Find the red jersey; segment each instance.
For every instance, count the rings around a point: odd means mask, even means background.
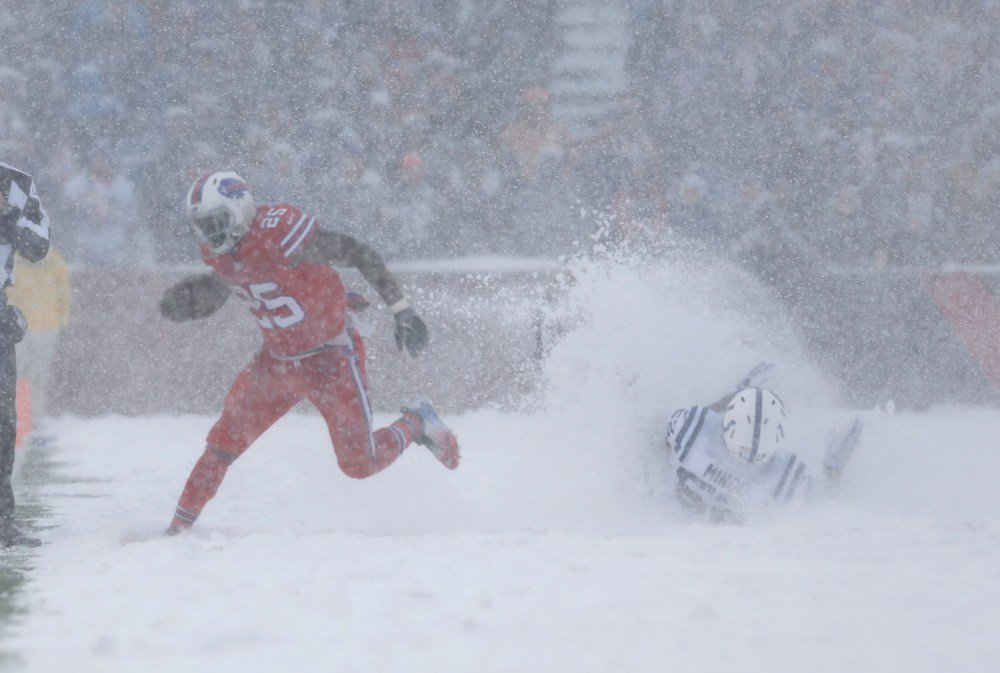
[[[345,290],[339,275],[330,265],[305,262],[302,252],[320,225],[315,218],[288,204],[259,205],[249,231],[233,250],[217,256],[202,243],[201,250],[205,262],[234,292],[250,302],[250,309],[262,329],[265,346],[272,355],[286,357],[303,354],[329,342],[345,340]]]

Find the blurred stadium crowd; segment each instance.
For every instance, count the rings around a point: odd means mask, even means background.
[[[553,115],[553,64],[562,48],[556,14],[567,1],[474,2],[470,0],[231,0],[55,0],[47,3],[13,3],[0,9],[0,159],[34,172],[54,223],[53,238],[71,262],[82,265],[169,264],[195,261],[196,251],[183,221],[183,198],[192,179],[205,169],[232,168],[252,182],[259,201],[290,200],[315,212],[321,221],[371,242],[391,260],[492,254],[560,256],[594,245],[635,246],[652,252],[676,235],[727,248],[777,238],[829,263],[855,268],[994,261],[1000,234],[995,222],[1000,191],[1000,2],[879,0],[740,1],[621,0],[630,17],[631,43],[625,66],[630,86],[607,115],[582,134]]]

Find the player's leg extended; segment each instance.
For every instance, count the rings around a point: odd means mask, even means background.
[[[374,475],[395,461],[412,441],[416,428],[402,418],[385,428],[374,430],[371,407],[361,357],[356,350],[336,348],[328,350],[309,358],[309,378],[312,385],[308,397],[326,420],[340,469],[348,476],[359,479]]]
[[[223,413],[208,435],[206,448],[193,469],[186,483],[168,533],[190,527],[197,519],[205,505],[216,493],[229,467],[254,441],[304,397],[305,387],[294,363],[276,360],[262,351],[238,376],[225,399]]]
[[[433,405],[424,399],[412,407],[403,409],[403,416],[386,429],[393,432],[402,431],[405,442],[403,448],[411,442],[427,447],[435,457],[447,468],[452,470],[456,469],[460,461],[460,450],[457,439],[450,429],[444,424]],[[365,353],[364,344],[358,332],[352,329],[352,336],[363,385],[367,392],[368,383],[365,367]],[[384,430],[373,433],[377,441]]]

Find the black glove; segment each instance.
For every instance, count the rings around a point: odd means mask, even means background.
[[[224,305],[230,293],[229,288],[214,279],[211,273],[186,277],[166,290],[159,304],[159,311],[163,317],[175,322],[184,322],[204,318],[213,314]]]
[[[0,305],[0,340],[6,343],[16,344],[22,340],[27,329],[27,322],[25,316],[18,307],[9,304]]]
[[[402,351],[404,345],[411,356],[416,357],[426,346],[428,342],[428,331],[426,325],[413,309],[408,307],[396,314],[395,338],[398,349]]]

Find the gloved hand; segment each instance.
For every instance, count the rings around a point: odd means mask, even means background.
[[[213,314],[224,305],[230,293],[230,289],[213,278],[211,273],[187,277],[165,291],[159,305],[160,315],[174,322],[184,322],[207,317]]]
[[[405,346],[410,355],[416,357],[426,346],[429,340],[427,327],[423,321],[412,308],[408,307],[395,314],[395,337],[397,348],[401,351]]]
[[[0,305],[0,338],[3,342],[16,344],[22,340],[27,329],[27,322],[25,316],[18,307],[9,304]]]
[[[855,418],[849,428],[841,434],[834,430],[829,433],[823,459],[824,474],[832,483],[839,480],[845,466],[859,443],[863,428],[860,418]]]

